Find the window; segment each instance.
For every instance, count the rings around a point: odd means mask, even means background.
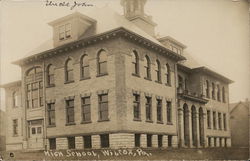
[[[41,127],[37,127],[37,134],[41,134],[42,132],[42,128]]]
[[[213,128],[216,129],[216,112],[213,112]]]
[[[73,99],[71,100],[66,100],[66,110],[67,124],[74,123],[74,100]]]
[[[222,89],[222,99],[225,104],[226,101],[225,92],[225,88],[223,86]]]
[[[81,78],[82,79],[90,78],[89,65],[88,55],[85,55],[81,57],[80,64]]]
[[[152,147],[152,135],[151,134],[147,134],[147,147]]]
[[[13,103],[13,107],[17,107],[18,105],[18,99],[17,92],[13,92],[12,96],[13,98],[12,97]]]
[[[158,99],[157,100],[157,122],[162,122],[162,100]]]
[[[210,128],[211,128],[211,114],[210,110],[207,110],[207,127]]]
[[[172,103],[169,101],[167,101],[167,121],[168,123],[172,123]]]
[[[172,135],[168,135],[168,147],[172,147]]]
[[[50,86],[54,86],[55,85],[54,76],[54,66],[53,66],[50,64],[47,68],[47,85]]]
[[[218,124],[220,131],[222,128],[221,122],[222,123],[221,113],[218,113]]]
[[[48,113],[48,125],[55,125],[55,103],[51,103],[47,104],[48,109],[47,107]]]
[[[63,40],[71,37],[71,24],[68,23],[68,24],[60,26],[59,29],[59,40]]]
[[[99,119],[100,121],[104,121],[108,120],[108,94],[101,94],[103,95],[99,95]]]
[[[227,138],[224,138],[225,146],[226,148],[227,146]]]
[[[162,145],[163,139],[162,141],[163,136],[162,135],[158,135],[158,147],[162,147]]]
[[[90,97],[83,97],[82,100],[82,122],[86,122],[91,121],[91,114],[90,101]]]
[[[214,147],[217,147],[217,138],[214,138]]]
[[[36,128],[32,128],[32,130],[31,128],[32,134],[36,134]]]
[[[101,144],[101,148],[105,148],[109,147],[109,134],[102,134],[101,136],[100,134]]]
[[[166,84],[170,86],[171,84],[171,72],[169,64],[166,64]]]
[[[150,97],[146,97],[146,121],[152,121],[152,98]]]
[[[216,100],[215,99],[215,85],[216,84],[212,83],[212,99]]]
[[[138,75],[139,75],[139,59],[138,55],[136,51],[133,51],[132,56],[132,64],[133,74]]]
[[[210,81],[206,80],[206,97],[209,98],[210,98],[210,87],[209,82]]]
[[[68,149],[75,149],[75,137],[69,137],[67,138],[68,140]]]
[[[43,82],[42,77],[43,79],[43,74],[41,68],[39,67],[34,67],[27,71],[25,78],[26,88],[26,102],[27,108],[37,108],[43,106],[44,101],[43,98]]]
[[[145,69],[146,77],[144,78],[151,80],[151,63],[149,57],[146,55],[145,57],[146,63],[144,67],[145,67]]]
[[[227,123],[226,118],[226,114],[223,114],[223,122],[225,132],[227,129]]]
[[[49,141],[49,146],[51,150],[56,149],[56,138],[50,138]]]
[[[106,75],[108,73],[107,70],[107,54],[105,50],[101,50],[98,54],[98,59],[97,57],[98,61],[98,75]]]
[[[155,81],[160,82],[161,82],[161,68],[160,61],[158,60],[156,60],[156,72],[157,80]]]
[[[136,94],[133,94],[134,101],[133,102],[134,117],[135,120],[140,120],[140,95]]]
[[[218,84],[217,86],[217,100],[220,101],[221,101],[221,97],[220,94],[221,96],[220,87]]]
[[[211,147],[211,137],[208,137],[208,147]]]
[[[178,76],[178,87],[179,89],[183,89],[183,79],[179,74]]]
[[[83,137],[84,141],[84,148],[92,148],[92,141],[91,136],[85,136]]]
[[[140,147],[140,136],[142,135],[138,134],[135,134],[135,147]]]
[[[13,121],[13,136],[17,136],[18,134],[18,121],[19,120],[15,119]]]
[[[222,147],[222,138],[219,138],[219,146]]]
[[[73,61],[70,59],[69,58],[66,62],[65,67],[65,82],[70,82],[74,81],[73,68]]]

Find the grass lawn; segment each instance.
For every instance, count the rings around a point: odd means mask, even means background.
[[[4,160],[184,160],[182,159],[189,160],[247,160],[249,157],[249,152],[248,148],[226,148],[222,149],[218,148],[211,148],[209,149],[128,149],[110,150],[106,149],[98,150],[68,150],[46,151],[48,152],[40,151],[31,151],[23,152],[19,151],[13,152],[14,156],[10,157],[10,152],[0,152],[0,154]]]

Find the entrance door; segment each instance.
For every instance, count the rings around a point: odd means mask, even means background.
[[[40,120],[31,120],[33,121],[29,121],[29,141],[28,139],[29,144],[29,148],[32,149],[43,149],[43,129],[42,122],[44,121]]]

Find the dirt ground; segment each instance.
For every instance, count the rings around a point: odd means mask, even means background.
[[[245,161],[249,159],[249,152],[248,148],[226,148],[222,149],[218,148],[210,148],[208,149],[124,149],[112,150],[108,149],[94,150],[67,150],[45,151],[26,151],[0,152],[1,157],[2,155],[2,160],[30,160],[34,161],[39,160],[243,160]]]

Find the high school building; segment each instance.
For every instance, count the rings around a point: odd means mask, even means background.
[[[28,56],[13,63],[21,67],[22,75],[21,81],[10,83],[2,86],[6,89],[7,132],[6,137],[7,150],[20,149],[60,149],[111,148],[158,147],[222,147],[231,146],[229,119],[229,91],[228,86],[232,81],[207,67],[195,65],[185,51],[186,46],[169,36],[157,37],[154,32],[156,24],[151,17],[144,13],[145,0],[122,0],[121,4],[124,9],[124,15],[120,15],[107,7],[86,15],[76,12],[49,23],[53,30],[53,39],[38,48]]]

